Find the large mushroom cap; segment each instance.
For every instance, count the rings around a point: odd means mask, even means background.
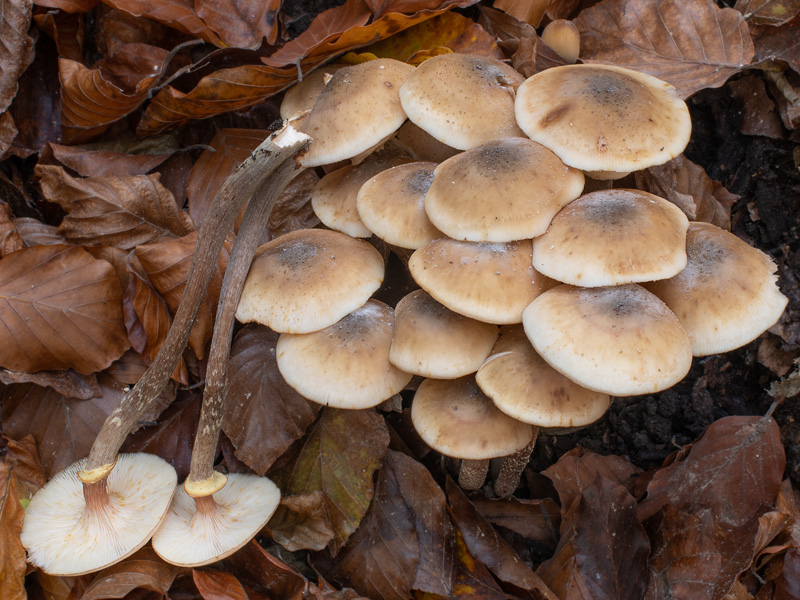
[[[599,419],[606,411],[611,403],[608,394],[590,390],[575,383],[554,369],[535,352],[521,325],[501,327],[501,334],[490,355],[476,373],[476,381],[485,394],[490,397],[501,411],[520,421],[543,427],[582,427]]]
[[[400,98],[404,109],[410,120],[438,140],[449,146],[464,150],[499,137],[521,137],[523,133],[516,124],[514,116],[514,92],[524,79],[516,70],[495,59],[454,53],[441,55],[426,60],[408,77],[400,90]]]
[[[677,206],[655,195],[637,190],[612,189],[593,192],[579,198],[568,205],[556,215],[545,234],[533,240],[533,265],[538,271],[556,280],[582,287],[596,287],[657,280],[674,276],[686,266],[686,232],[690,222]]]
[[[451,380],[426,379],[419,387],[414,397],[411,416],[415,428],[425,442],[434,449],[448,456],[456,458],[475,460],[494,458],[509,455],[527,446],[533,437],[533,430],[530,425],[518,421],[501,412],[479,388],[472,376]]]
[[[320,331],[300,335],[281,334],[276,347],[276,357],[279,370],[288,384],[309,400],[334,408],[355,409],[368,408],[376,405],[402,390],[411,379],[411,375],[396,368],[389,362],[389,354],[394,327],[394,316],[391,307],[371,299],[367,304],[348,315],[333,325]]]
[[[161,458],[150,454],[120,454],[113,469],[104,481],[92,486],[105,486],[106,494],[99,487],[94,489],[88,506],[84,494],[84,485],[77,475],[86,462],[84,458],[55,475],[48,484],[36,493],[26,509],[21,538],[23,544],[27,550],[29,562],[51,575],[74,576],[96,571],[116,563],[131,555],[148,541],[166,513],[175,490],[177,478],[174,468]]]
[[[789,301],[777,288],[776,266],[766,254],[742,241],[733,234],[708,223],[695,222],[690,224],[687,236],[688,263],[685,269],[671,279],[649,283],[646,287],[664,301],[677,316],[689,336],[695,357],[730,351],[752,341],[777,322]]]
[[[674,385],[688,373],[692,359],[690,343],[676,316],[657,297],[638,285],[630,284],[624,286],[593,288],[581,288],[563,284],[547,291],[532,302],[522,315],[525,332],[536,350],[551,366],[584,387],[616,396],[626,396],[657,392]]]
[[[241,322],[259,322],[278,332],[305,333],[325,328],[364,304],[381,285],[384,274],[384,264],[380,253],[367,243],[337,232],[313,229],[293,231],[257,248],[235,317]]]
[[[398,94],[399,88],[410,74],[414,71],[414,67],[393,59],[378,59],[338,70],[324,88],[301,127],[302,131],[312,137],[314,141],[308,151],[301,159],[301,164],[306,167],[325,165],[357,156],[378,144],[396,131],[406,119]]]
[[[273,482],[267,478],[244,474],[228,474],[226,485],[213,495],[213,503],[205,499],[206,505],[198,511],[199,502],[188,495],[182,485],[178,487],[168,513],[160,527],[153,536],[153,548],[160,557],[172,564],[188,567],[202,566],[222,559],[237,551],[255,536],[266,524],[280,502],[280,492]]]
[[[507,242],[535,237],[544,233],[553,217],[567,204],[579,196],[584,187],[584,176],[582,172],[567,166],[554,154],[542,145],[524,138],[504,138],[488,142],[448,159],[436,168],[432,185],[425,196],[425,209],[433,225],[451,238],[479,242]]]
[[[691,132],[691,123],[687,107],[677,94],[673,86],[652,76],[616,66],[593,64],[556,67],[539,72],[525,81],[517,91],[515,108],[517,121],[527,136],[549,148],[566,164],[585,171],[612,172],[629,172],[664,163],[680,154],[688,143]]]

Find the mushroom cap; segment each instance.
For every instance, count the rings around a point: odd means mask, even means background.
[[[708,223],[692,222],[689,227],[687,238],[688,263],[685,269],[671,279],[649,283],[646,287],[664,301],[677,316],[687,333],[695,356],[702,356],[724,352],[737,348],[755,339],[778,321],[789,300],[777,288],[776,267],[770,257],[741,240],[733,234]]]
[[[547,24],[542,32],[541,38],[543,42],[557,53],[564,61],[570,64],[574,64],[578,59],[580,52],[580,33],[577,27],[572,21],[564,19],[556,19]]]
[[[432,448],[443,454],[454,458],[478,460],[507,456],[527,446],[533,436],[533,428],[502,413],[480,389],[472,376],[451,380],[427,379],[421,383],[415,394],[412,404],[411,417],[415,428],[423,440]]]
[[[175,490],[177,478],[174,468],[161,458],[150,454],[119,454],[115,466],[104,482],[92,485],[106,485],[107,503],[103,510],[88,510],[84,494],[84,485],[77,475],[87,460],[78,461],[57,474],[35,494],[26,510],[20,539],[28,552],[28,561],[50,575],[75,576],[99,570],[121,561],[146,544],[166,513]]]
[[[637,190],[610,189],[593,192],[581,197],[568,205],[556,215],[545,234],[533,240],[533,265],[538,271],[556,280],[582,287],[597,287],[663,279],[674,276],[686,266],[686,231],[690,223],[684,213],[672,203],[652,194]]]
[[[506,243],[464,242],[441,237],[415,251],[409,260],[408,267],[415,281],[434,298],[448,308],[458,313],[484,322],[498,324],[511,324],[521,322],[523,309],[554,282],[534,270],[531,260],[531,240],[524,240]]]
[[[477,372],[476,381],[482,390],[501,411],[520,421],[543,427],[583,427],[599,419],[607,410],[610,404],[610,395],[582,387],[554,369],[535,352],[521,325],[501,327],[500,337],[489,356]]]
[[[334,73],[347,65],[340,63],[330,63],[304,75],[303,79],[286,90],[280,108],[280,116],[284,121],[311,110],[319,96]]]
[[[384,157],[373,154],[357,165],[348,165],[326,174],[318,183],[311,195],[311,203],[315,213],[322,223],[332,229],[354,237],[366,238],[371,236],[372,232],[361,219],[357,207],[357,198],[362,185],[374,176],[390,168],[408,162],[408,159],[400,157]]]
[[[441,142],[454,148],[464,150],[499,137],[522,137],[523,133],[517,125],[514,115],[514,93],[525,78],[516,71],[497,59],[453,53],[440,55],[426,60],[408,77],[400,89],[400,97],[403,108],[411,121]]]
[[[392,245],[408,249],[416,249],[441,236],[441,232],[432,225],[425,211],[424,202],[425,195],[433,179],[433,172],[436,165],[430,162],[414,162],[393,167],[377,174],[363,184],[358,192],[356,206],[363,225],[377,236]]]
[[[153,536],[152,545],[157,554],[168,563],[186,567],[195,567],[210,564],[231,555],[252,539],[265,525],[280,503],[280,492],[275,484],[267,478],[249,474],[229,474],[226,485],[212,496],[216,506],[208,510],[197,510],[195,499],[188,495],[182,485],[178,487],[166,517]]]
[[[451,147],[441,142],[419,127],[408,119],[398,130],[396,136],[397,141],[410,150],[418,160],[439,163],[460,152],[460,150]]]
[[[585,171],[629,172],[664,163],[680,154],[687,145],[691,132],[691,123],[688,110],[672,85],[646,74],[616,66],[594,64],[557,66],[540,72],[527,79],[517,90],[515,106],[517,122],[529,137],[553,150],[566,164]]]
[[[497,327],[453,312],[439,303],[423,290],[415,290],[400,300],[395,308],[395,330],[389,356],[391,363],[407,373],[441,379],[457,378],[477,371],[490,352],[498,336]]]
[[[582,172],[567,166],[554,154],[542,145],[524,138],[504,138],[487,142],[448,159],[435,168],[433,183],[424,198],[425,209],[432,224],[451,238],[479,242],[506,242],[531,238],[543,234],[554,216],[567,204],[579,196],[584,187],[584,176]]]
[[[389,136],[401,126],[406,119],[398,94],[399,87],[415,69],[411,65],[389,58],[369,61],[338,70],[328,82],[302,125],[301,130],[313,138],[314,142],[300,160],[303,167],[310,167],[329,164],[356,156],[374,146]]]
[[[384,263],[380,253],[367,243],[333,231],[313,229],[292,231],[257,248],[235,316],[241,323],[259,322],[278,332],[305,333],[322,329],[331,325],[366,302],[381,285],[384,274]]]
[[[389,361],[389,352],[394,329],[393,309],[380,302],[371,300],[333,325],[320,331],[306,334],[282,334],[277,341],[276,354],[278,368],[288,384],[306,398],[323,405],[346,409],[371,408],[401,391],[410,380],[412,375],[395,368]]]
[[[626,396],[657,392],[674,385],[688,373],[692,360],[691,347],[687,336],[676,317],[662,301],[639,285],[629,284],[615,287],[585,288],[563,285],[550,289],[533,301],[525,311],[523,321],[526,334],[536,350],[550,365],[573,381],[587,388],[617,396]]]

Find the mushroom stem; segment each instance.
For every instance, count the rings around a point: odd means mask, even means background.
[[[233,248],[223,281],[209,356],[203,402],[191,459],[190,473],[184,485],[188,493],[197,499],[217,491],[216,485],[204,485],[202,493],[197,487],[206,482],[210,483],[214,476],[213,465],[222,419],[222,410],[226,394],[227,382],[227,370],[230,353],[230,343],[235,321],[236,308],[256,249],[276,199],[297,170],[293,161],[287,161],[280,164],[273,174],[255,193],[248,206]]]
[[[463,459],[461,465],[458,477],[458,482],[461,488],[465,490],[476,490],[480,488],[485,481],[488,471],[490,459]]]
[[[531,441],[528,445],[514,453],[504,458],[498,475],[494,483],[494,490],[496,495],[501,498],[510,496],[519,484],[521,475],[528,463],[536,442],[539,428],[535,426],[532,429],[532,437]]]
[[[265,140],[234,172],[225,182],[213,200],[200,230],[191,269],[180,304],[169,332],[156,358],[136,385],[106,420],[96,438],[86,464],[79,476],[85,484],[93,483],[107,475],[120,447],[131,430],[152,405],[168,381],[186,345],[191,327],[216,265],[223,242],[244,202],[286,161],[294,162],[295,158],[306,146],[310,138],[297,132],[290,126],[286,126]]]

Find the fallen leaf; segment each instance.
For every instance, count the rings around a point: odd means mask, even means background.
[[[538,27],[549,3],[549,0],[495,0],[493,7],[504,12],[510,16],[522,22],[524,22],[534,27]]]
[[[14,227],[21,237],[25,246],[52,245],[62,245],[66,244],[66,240],[57,231],[57,227],[45,224],[36,219],[23,217],[14,219],[13,222]]]
[[[248,600],[248,597],[241,583],[233,576],[227,572],[215,569],[207,569],[203,570],[195,569],[191,569],[192,578],[200,594],[204,600]]]
[[[315,491],[308,494],[297,496],[285,496],[281,498],[280,505],[268,523],[272,539],[293,553],[300,550],[323,550],[334,538],[336,533],[332,526],[326,496],[320,491]]]
[[[0,201],[0,258],[23,248],[24,244],[23,240],[21,236],[14,225],[12,212],[8,205],[4,202]]]
[[[33,16],[34,21],[41,30],[54,40],[59,56],[70,60],[81,61],[83,56],[84,24],[84,14],[71,14],[59,11],[51,11],[44,14],[40,13]]]
[[[584,62],[596,62],[626,67],[653,75],[672,84],[683,99],[702,89],[721,86],[729,77],[748,65],[753,58],[754,50],[747,24],[741,14],[730,8],[719,8],[710,0],[605,0],[581,12],[574,21],[581,34],[581,57]]]
[[[0,12],[0,114],[6,111],[17,93],[18,87],[18,79],[30,64],[33,59],[33,40],[28,34],[31,22],[32,0],[6,0]]]
[[[224,45],[217,34],[198,16],[193,2],[189,0],[109,0],[105,3],[119,10],[124,11],[136,17],[143,16],[166,25],[195,37],[199,37],[206,41],[219,47]]]
[[[107,150],[91,150],[78,146],[65,146],[51,142],[48,146],[52,152],[55,159],[84,177],[115,176],[145,175],[157,167],[170,157],[171,153],[153,154],[129,154]]]
[[[800,597],[800,549],[793,548],[788,551],[784,557],[781,573],[775,580],[775,598],[796,598]]]
[[[180,569],[161,560],[152,548],[145,547],[123,561],[105,569],[99,572],[80,600],[104,600],[110,598],[122,598],[134,590],[139,589],[150,590],[159,594],[166,594],[172,584]]]
[[[18,251],[0,260],[0,325],[5,343],[0,346],[0,365],[10,370],[31,371],[72,368],[84,374],[102,370],[122,354],[129,345],[123,323],[121,302],[122,292],[110,263],[96,260],[80,247],[56,246],[38,246]]]
[[[791,20],[800,13],[800,0],[737,0],[734,7],[738,11],[740,12],[749,23],[757,25],[780,26]]]
[[[308,582],[297,570],[271,555],[253,539],[248,544],[224,561],[225,570],[236,578],[243,584],[253,589],[255,593],[250,595],[251,599],[260,598],[293,599],[302,598],[302,592]]]
[[[5,600],[26,600],[28,596],[25,589],[26,557],[25,550],[20,541],[20,534],[24,517],[24,510],[19,498],[14,471],[0,461],[0,596]]]
[[[515,600],[517,597],[503,591],[498,585],[484,564],[473,557],[470,553],[463,536],[460,531],[456,528],[455,537],[456,552],[458,560],[453,598],[468,598],[472,600]],[[434,600],[441,600],[434,596]]]
[[[5,159],[8,154],[17,135],[19,133],[15,125],[13,116],[10,112],[7,111],[0,113],[0,160]]]
[[[52,8],[60,9],[67,13],[86,13],[96,6],[100,0],[36,0],[36,5]]]
[[[763,78],[755,74],[749,74],[728,83],[728,87],[733,97],[742,102],[742,116],[741,133],[745,135],[760,135],[780,139],[785,138],[785,132],[775,102],[767,91],[766,83]]]
[[[268,227],[271,237],[275,238],[298,229],[310,229],[315,227],[321,222],[312,209],[311,196],[320,179],[315,169],[306,169],[292,179],[277,199],[268,222]]]
[[[561,514],[559,506],[552,499],[526,500],[514,498],[497,498],[489,499],[481,495],[470,496],[470,501],[483,518],[491,524],[510,530],[526,538],[554,547],[559,537],[559,528],[561,520]]]
[[[14,372],[3,370],[0,374],[0,382],[10,385],[16,383],[33,383],[39,386],[51,388],[58,393],[66,397],[75,399],[86,400],[96,397],[102,394],[95,375],[82,375],[71,369],[54,371],[40,371],[36,373]]]
[[[255,49],[261,46],[263,38],[269,44],[276,44],[278,29],[277,25],[278,13],[283,0],[230,0],[223,2],[216,0],[197,0],[194,5],[198,15],[220,38],[226,47]]]
[[[63,168],[50,165],[37,165],[36,173],[40,180],[43,194],[47,200],[59,204],[67,213],[58,229],[59,233],[72,243],[90,246],[113,246],[127,250],[139,245],[164,241],[189,234],[194,228],[188,215],[178,208],[171,193],[161,185],[159,175],[92,177],[80,179],[71,177]]]
[[[48,479],[40,461],[35,439],[29,434],[17,441],[10,439],[5,440],[7,444],[7,452],[3,461],[8,468],[13,470],[18,488],[18,498],[28,498],[46,484]]]
[[[337,535],[331,544],[334,555],[357,528],[368,508],[374,492],[372,476],[382,463],[389,441],[389,437],[385,421],[373,410],[340,410],[326,407],[322,410],[316,423],[310,427],[305,438],[291,449],[287,464],[271,473],[271,477],[285,496],[298,496],[320,491],[326,494],[331,525]]]
[[[786,62],[795,72],[800,73],[800,17],[796,17],[789,22],[779,27],[750,25],[750,30],[755,46],[755,59],[761,62],[780,60]]]
[[[275,357],[275,346],[279,335],[262,326],[250,324],[244,327],[236,336],[231,351],[227,400],[223,408],[222,429],[234,445],[236,457],[260,475],[264,475],[278,457],[284,454],[291,444],[303,436],[321,409],[320,405],[307,400],[286,383],[278,370]]]

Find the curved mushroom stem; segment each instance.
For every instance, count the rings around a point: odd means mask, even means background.
[[[534,425],[531,442],[526,446],[520,450],[504,458],[500,471],[494,483],[494,490],[496,495],[500,497],[506,497],[512,494],[519,484],[521,475],[528,463],[537,439],[539,428]]]
[[[106,420],[96,438],[85,467],[78,475],[86,485],[106,477],[125,438],[151,406],[168,381],[186,345],[191,327],[216,265],[223,242],[244,202],[287,160],[293,164],[296,156],[307,146],[310,138],[287,125],[266,140],[233,172],[216,195],[201,226],[190,273],[180,304],[169,332],[156,358],[136,385]]]
[[[215,453],[222,421],[222,412],[227,386],[227,369],[229,360],[231,337],[235,322],[235,314],[252,259],[276,199],[297,170],[292,160],[281,164],[265,184],[259,187],[249,204],[236,239],[223,281],[209,356],[202,409],[192,454],[190,472],[184,486],[188,494],[196,498],[212,494],[225,485],[224,479],[219,486],[220,474],[213,471]]]
[[[459,485],[462,489],[470,491],[480,489],[486,479],[490,463],[489,459],[464,459],[462,461],[458,476],[458,481]]]

